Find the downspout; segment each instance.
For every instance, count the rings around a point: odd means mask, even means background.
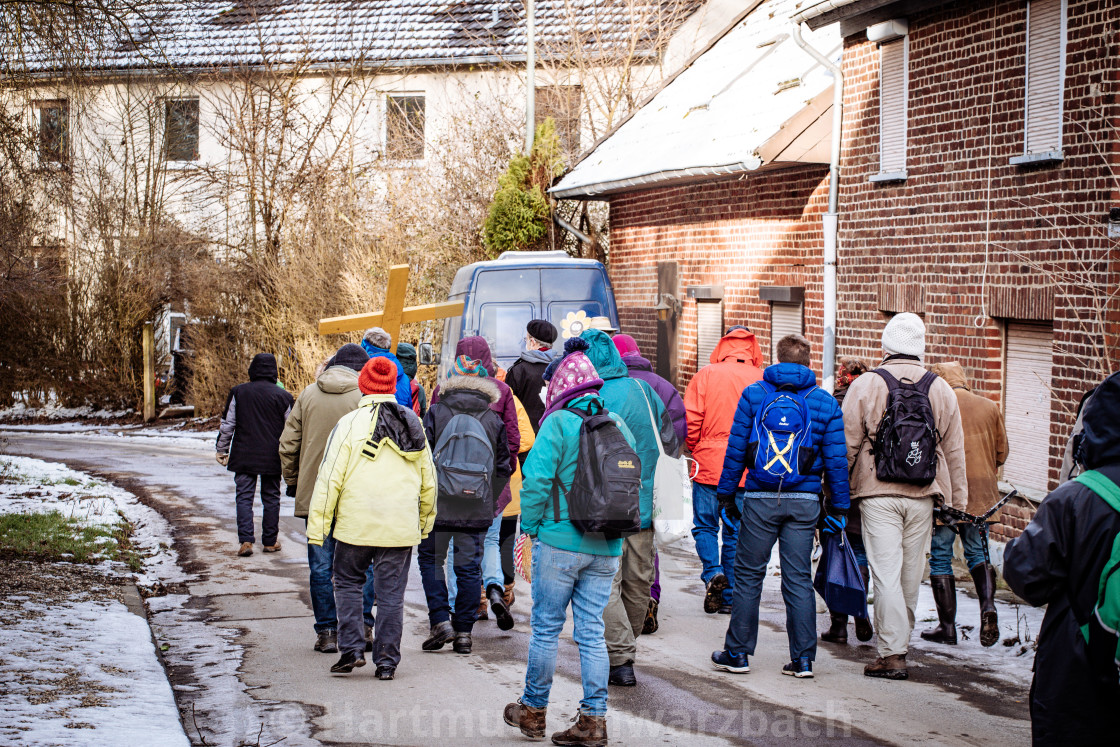
[[[590,246],[594,243],[589,236],[564,219],[557,213],[553,217],[556,224],[574,236],[579,241]]]
[[[527,41],[526,64],[526,83],[527,87],[526,108],[526,133],[524,151],[525,156],[531,156],[535,135],[535,4],[534,0],[527,0],[526,6],[527,20],[526,27]]]
[[[800,16],[793,16],[792,20],[792,38],[798,46],[834,75],[833,116],[829,176],[828,212],[823,216],[823,251],[824,271],[823,284],[824,302],[822,369],[822,388],[831,393],[835,387],[837,292],[836,265],[837,253],[839,171],[843,110],[843,70],[802,38]]]

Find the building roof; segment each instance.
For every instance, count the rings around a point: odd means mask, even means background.
[[[92,71],[120,71],[176,68],[201,69],[303,63],[407,67],[524,61],[526,48],[525,6],[521,0],[194,0],[184,2],[140,1],[134,5],[142,9],[128,25],[128,33],[117,33],[77,63],[80,68]],[[539,56],[544,60],[572,49],[575,37],[584,55],[610,54],[637,42],[637,48],[651,54],[704,0],[536,0],[536,36]],[[62,56],[27,45],[25,65],[32,72],[48,73],[74,64],[72,49]]]
[[[789,19],[799,3],[794,0],[765,0],[699,55],[580,160],[551,191],[558,198],[592,198],[623,191],[807,162],[828,163],[832,75],[794,43]],[[808,42],[838,62],[842,44],[838,29],[834,26],[803,35]]]

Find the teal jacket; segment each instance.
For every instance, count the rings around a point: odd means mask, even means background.
[[[589,345],[586,354],[605,383],[599,392],[608,410],[620,416],[635,438],[635,449],[642,465],[642,487],[640,495],[640,506],[642,529],[652,527],[653,494],[654,476],[659,453],[658,446],[659,432],[654,429],[653,421],[668,429],[667,437],[670,442],[674,441],[672,426],[661,399],[648,383],[629,377],[628,368],[609,336],[602,331],[593,329],[584,332],[581,336]],[[676,443],[669,443],[665,450],[675,453]],[[651,422],[650,407],[654,412]]]
[[[521,530],[554,548],[597,555],[620,556],[622,551],[623,539],[605,540],[601,534],[583,534],[569,521],[566,495],[574,479],[579,449],[579,432],[582,419],[574,413],[566,412],[566,408],[553,413],[543,421],[533,446],[523,467],[523,484],[520,495],[521,503]],[[591,402],[601,399],[592,393],[571,401],[568,408],[577,408],[586,412]],[[559,490],[560,522],[556,521],[551,490],[555,481]],[[612,413],[623,435],[633,448],[634,437],[623,421]]]

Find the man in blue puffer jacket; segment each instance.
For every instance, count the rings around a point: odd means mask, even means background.
[[[788,335],[777,344],[777,363],[765,369],[763,380],[744,389],[734,419],[717,494],[722,509],[733,519],[741,512],[731,618],[723,650],[711,654],[715,668],[737,673],[749,672],[748,656],[754,654],[757,641],[760,597],[767,566],[775,541],[779,543],[783,598],[786,608],[791,662],[783,667],[783,673],[800,678],[811,677],[816,650],[815,598],[811,580],[811,557],[814,531],[821,509],[822,475],[827,478],[831,496],[824,532],[843,531],[849,506],[848,464],[842,412],[834,397],[816,386],[816,376],[810,368],[810,345],[802,335]],[[804,399],[810,421],[812,466],[799,483],[788,489],[775,489],[761,482],[753,468],[746,476],[742,509],[735,505],[735,493],[745,469],[753,464],[750,451],[755,419],[769,390],[763,382],[778,390],[793,392]]]
[[[390,360],[395,366],[397,373],[395,396],[397,403],[405,407],[412,408],[411,382],[401,363],[391,350],[392,345],[391,336],[383,329],[379,327],[372,327],[365,332],[361,343],[362,347],[371,358],[384,357]]]

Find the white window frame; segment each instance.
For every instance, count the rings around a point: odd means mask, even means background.
[[[429,120],[428,98],[426,91],[384,91],[381,98],[382,114],[381,120],[382,152],[384,159],[393,165],[404,166],[423,164],[428,154],[427,139]],[[421,98],[424,102],[424,111],[423,154],[420,159],[404,158],[393,158],[389,152],[389,119],[391,100],[401,98]]]
[[[1030,26],[1031,7],[1039,0],[1028,0],[1026,10],[1024,101],[1024,110],[1023,154],[1010,159],[1011,165],[1025,165],[1060,162],[1064,159],[1062,144],[1064,139],[1064,94],[1067,62],[1068,14],[1067,0],[1058,0],[1061,14],[1060,23],[1058,86],[1057,105],[1057,142],[1033,151],[1029,149],[1030,115],[1030,87],[1029,78],[1031,69]]]
[[[880,99],[879,104],[879,139],[878,146],[879,168],[878,172],[870,177],[870,182],[885,182],[904,181],[907,177],[907,171],[906,167],[908,146],[909,86],[909,35],[905,34],[899,39],[892,39],[879,44],[880,59],[879,82]],[[902,76],[903,80],[902,103],[902,161],[901,168],[884,168],[882,161],[884,149],[883,106],[883,46],[896,43],[902,44]]]

